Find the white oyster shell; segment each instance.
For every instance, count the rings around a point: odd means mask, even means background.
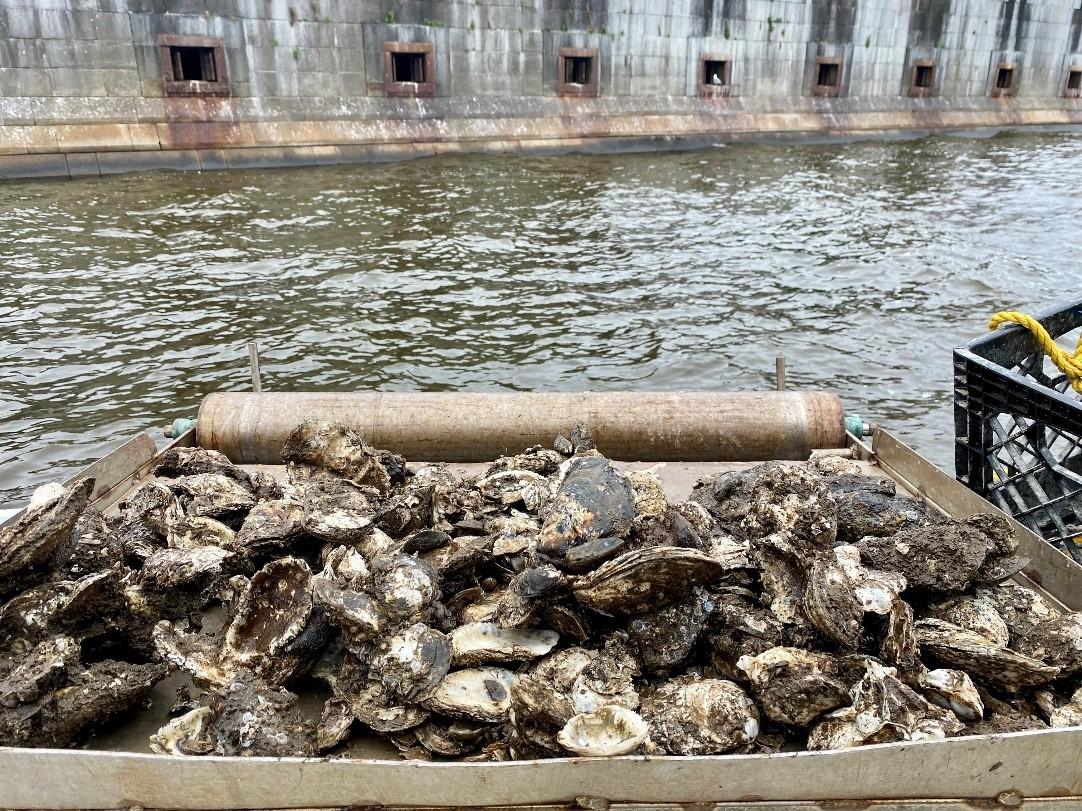
[[[559,636],[555,631],[508,628],[502,628],[491,622],[478,622],[459,626],[450,635],[452,663],[456,667],[469,666],[491,662],[505,662],[526,661],[549,653],[559,641]]]
[[[648,725],[638,713],[618,705],[606,704],[589,713],[582,713],[572,716],[557,735],[558,743],[569,751],[582,756],[593,757],[604,757],[624,755],[634,751],[643,744],[649,733]]]
[[[199,707],[169,721],[148,739],[152,751],[158,754],[173,755],[203,755],[213,751],[214,743],[209,728],[215,717],[213,711],[208,707]]]
[[[490,722],[506,721],[511,705],[510,687],[514,676],[509,670],[492,666],[459,670],[449,673],[442,681],[431,696],[421,703],[427,708],[455,718],[470,718]]]

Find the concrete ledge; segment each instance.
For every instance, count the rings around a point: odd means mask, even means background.
[[[184,170],[244,169],[396,161],[442,154],[480,153],[549,155],[576,152],[605,153],[702,148],[733,141],[771,140],[850,140],[862,138],[918,137],[937,132],[1067,129],[1082,127],[1082,104],[1036,108],[998,105],[964,108],[944,100],[940,104],[889,111],[822,105],[818,110],[696,112],[677,114],[550,117],[538,119],[511,117],[481,121],[473,118],[346,121],[307,121],[272,126],[258,122],[157,125],[158,141],[150,137],[145,124],[102,125],[77,135],[74,127],[61,135],[57,126],[0,126],[0,178],[90,176],[159,169]],[[37,153],[42,144],[52,144],[56,151]]]

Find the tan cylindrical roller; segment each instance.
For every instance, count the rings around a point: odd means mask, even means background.
[[[351,425],[370,445],[391,450],[415,461],[485,461],[538,444],[550,447],[557,434],[568,435],[577,421],[590,425],[598,449],[611,458],[632,461],[747,461],[806,458],[812,449],[845,446],[844,411],[837,395],[821,392],[745,392],[425,393],[265,393],[214,393],[204,399],[197,417],[197,440],[200,446],[221,451],[237,463],[278,464],[283,443],[294,426],[312,417]]]

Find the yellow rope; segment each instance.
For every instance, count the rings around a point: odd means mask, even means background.
[[[1078,344],[1074,353],[1070,353],[1058,345],[1041,324],[1030,316],[1014,311],[1002,311],[995,314],[989,321],[989,329],[994,331],[1004,323],[1013,323],[1023,326],[1031,332],[1037,342],[1059,370],[1064,373],[1075,391],[1082,394],[1082,335],[1079,336]]]

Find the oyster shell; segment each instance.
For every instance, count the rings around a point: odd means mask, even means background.
[[[866,674],[853,688],[853,704],[829,714],[808,733],[808,749],[813,750],[847,748],[872,743],[899,741],[939,740],[958,733],[964,726],[953,713],[932,704],[898,679],[896,670],[869,659],[866,663]]]
[[[519,503],[523,504],[528,512],[535,513],[545,506],[553,495],[550,481],[539,473],[527,470],[510,469],[489,474],[477,481],[475,485],[486,499],[507,506]]]
[[[507,720],[511,705],[510,689],[514,675],[509,671],[493,665],[454,671],[448,674],[439,685],[433,694],[422,702],[426,708],[453,717],[492,722]]]
[[[432,695],[448,674],[451,662],[451,645],[446,635],[417,622],[381,643],[379,651],[372,657],[368,677],[381,683],[385,691],[392,699],[402,703],[413,703]]]
[[[889,537],[901,530],[913,528],[932,520],[934,516],[922,502],[897,494],[895,483],[891,480],[858,474],[845,474],[827,477],[827,485],[837,506],[838,520],[838,542],[844,544],[855,544],[866,536]]]
[[[689,598],[653,612],[636,616],[627,623],[629,637],[644,671],[649,674],[666,673],[682,664],[690,657],[700,633],[717,606],[714,599],[704,588],[696,587]]]
[[[840,678],[833,660],[825,655],[803,649],[787,647],[775,647],[754,656],[741,656],[736,665],[745,674],[766,717],[777,722],[802,727],[811,723],[815,718],[848,702],[850,698],[848,687]]]
[[[960,720],[967,723],[980,721],[984,714],[984,704],[977,689],[969,675],[963,671],[947,669],[923,670],[919,676],[919,686],[924,695],[933,703],[952,712]]]
[[[159,622],[153,631],[153,641],[159,654],[203,683],[224,686],[235,680],[240,669],[247,668],[273,683],[281,683],[296,674],[304,662],[315,658],[306,648],[307,640],[303,634],[314,632],[308,625],[312,617],[313,601],[310,570],[302,559],[284,558],[269,563],[253,576],[238,599],[234,617],[221,640],[208,636],[181,633],[167,621]],[[317,627],[315,645],[319,648]]]
[[[606,704],[591,712],[573,715],[557,735],[557,741],[565,749],[581,756],[592,757],[608,757],[628,754],[639,748],[647,738],[649,729],[643,718],[633,711],[619,705]]]
[[[0,528],[0,581],[5,583],[0,592],[10,593],[12,578],[28,569],[41,565],[66,541],[87,504],[94,487],[94,479],[84,479],[67,488],[51,488],[32,500],[27,509],[11,523]]]
[[[42,670],[35,666],[9,674],[3,692],[7,695],[6,706],[0,708],[0,746],[69,747],[90,731],[130,712],[144,701],[152,688],[166,673],[167,667],[161,664],[137,664],[108,660],[97,662],[84,667],[70,660],[63,666],[65,671],[62,680],[55,665],[48,663],[52,656],[66,657],[65,653],[54,648],[46,654],[43,650]],[[15,680],[26,676],[26,693],[13,688]],[[21,700],[20,695],[35,697],[27,701]]]
[[[1060,668],[1046,665],[1040,661],[995,644],[980,634],[937,619],[921,619],[915,624],[918,640],[922,652],[944,663],[966,671],[977,678],[1010,691],[1047,684],[1059,676]]]
[[[1010,638],[1009,630],[994,600],[987,594],[979,593],[975,595],[961,595],[930,604],[925,611],[925,616],[946,622],[979,634],[995,645],[1005,647],[1009,644]]]
[[[456,667],[468,667],[484,663],[527,661],[548,654],[559,642],[559,635],[554,631],[502,628],[487,621],[458,626],[450,635],[452,665]]]
[[[977,577],[978,573],[995,546],[995,541],[976,526],[963,520],[944,519],[939,522],[902,530],[890,537],[866,537],[855,544],[863,561],[874,568],[903,574],[910,588],[943,594],[959,593],[966,590]]]
[[[538,540],[539,551],[554,557],[562,557],[570,549],[581,544],[603,538],[623,538],[630,529],[635,515],[635,492],[626,476],[615,469],[607,459],[599,456],[584,456],[568,459],[561,467],[559,487],[550,503]]]
[[[310,757],[316,755],[316,737],[314,725],[303,717],[298,708],[298,696],[284,689],[270,687],[250,678],[246,678],[228,684],[216,698],[211,708],[214,715],[209,731],[215,741],[214,754],[233,756],[291,757]]]
[[[345,426],[318,420],[307,420],[291,432],[282,449],[283,461],[314,466],[335,473],[358,484],[375,488],[378,493],[385,495],[389,493],[391,482],[389,473],[382,463],[379,452],[367,445],[356,431]]]
[[[906,579],[900,575],[872,570],[861,565],[859,552],[855,547],[842,545],[834,548],[832,557],[823,557],[814,561],[808,575],[804,598],[804,610],[809,620],[826,636],[847,650],[856,650],[862,634],[865,613],[889,615],[895,602],[906,587]]]
[[[158,754],[177,755],[202,755],[212,753],[216,744],[210,728],[215,716],[213,711],[208,707],[198,707],[168,722],[149,738],[149,744],[152,751]]]
[[[643,696],[641,713],[648,720],[651,741],[667,753],[682,755],[701,755],[722,754],[753,742],[759,734],[759,714],[754,702],[737,684],[727,680],[703,679],[685,676],[661,684]]]
[[[373,585],[371,595],[380,606],[383,613],[390,621],[405,622],[422,619],[440,593],[439,578],[433,568],[425,562],[408,555],[390,553],[379,557],[372,561]]]
[[[689,588],[712,583],[725,571],[722,565],[708,554],[695,550],[676,547],[652,547],[626,553],[604,564],[576,581],[573,588],[576,599],[585,606],[606,614],[632,615],[645,613],[671,603],[686,595]]]
[[[254,506],[255,500],[249,490],[233,479],[221,474],[211,473],[200,473],[164,481],[171,490],[178,495],[182,507],[186,515],[202,517],[219,518],[228,520],[248,511]]]
[[[178,588],[205,585],[210,579],[223,573],[223,563],[233,556],[232,552],[217,546],[198,546],[183,548],[169,548],[156,551],[147,557],[138,575],[139,583],[145,588],[164,592]]]
[[[301,502],[291,499],[279,499],[258,502],[248,513],[240,529],[235,535],[231,548],[247,555],[285,554],[292,550],[297,541],[301,539],[305,531],[305,506]]]

